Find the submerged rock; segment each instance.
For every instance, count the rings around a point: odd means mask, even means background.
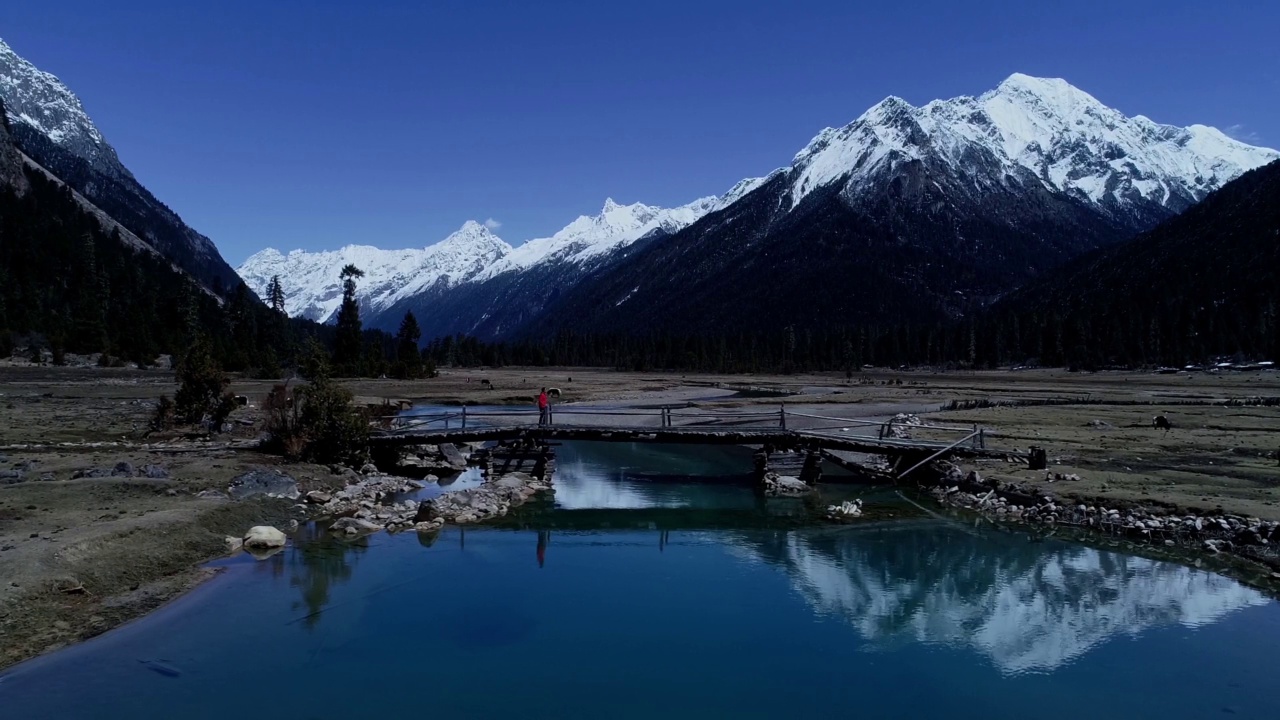
[[[834,505],[828,506],[826,514],[828,519],[840,521],[856,518],[861,516],[863,503],[861,499],[850,501],[845,501],[838,505]]]
[[[806,495],[814,491],[814,488],[795,477],[778,475],[777,473],[770,472],[765,474],[761,482],[761,489],[766,496],[775,497],[796,497]]]

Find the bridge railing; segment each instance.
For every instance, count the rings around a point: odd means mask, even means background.
[[[592,427],[703,429],[713,428],[738,429],[778,428],[812,434],[825,434],[835,436],[874,436],[879,440],[890,442],[907,436],[949,443],[959,436],[955,444],[969,443],[976,449],[983,449],[989,431],[976,425],[968,427],[903,421],[899,419],[877,420],[831,416],[787,410],[784,405],[773,411],[713,411],[687,406],[663,406],[649,408],[607,408],[573,407],[550,408],[546,422],[552,424]],[[469,410],[463,405],[459,410],[395,417],[386,429],[392,432],[462,429],[485,427],[535,426],[540,424],[540,412],[535,408],[514,408],[510,410]]]

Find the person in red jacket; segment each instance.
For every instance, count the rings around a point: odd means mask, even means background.
[[[549,398],[545,386],[538,397],[537,404],[539,411],[539,425],[544,425],[548,423],[549,419]]]

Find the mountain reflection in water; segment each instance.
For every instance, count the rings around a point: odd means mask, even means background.
[[[975,533],[957,524],[931,521],[811,531],[724,533],[736,553],[785,568],[794,586],[818,613],[842,616],[866,641],[885,646],[909,641],[971,647],[986,656],[1004,673],[1053,670],[1076,659],[1115,635],[1136,636],[1151,627],[1176,624],[1195,628],[1216,621],[1232,611],[1269,602],[1262,594],[1220,575],[1171,563],[1063,543],[1030,543],[987,531]]]

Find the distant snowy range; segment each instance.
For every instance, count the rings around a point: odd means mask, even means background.
[[[340,302],[339,271],[349,263],[365,272],[359,290],[367,324],[392,330],[409,309],[417,314],[427,337],[459,332],[488,339],[507,337],[547,324],[548,316],[569,317],[589,330],[731,327],[747,322],[790,322],[800,307],[816,324],[865,319],[931,319],[954,317],[1082,253],[1129,238],[1186,209],[1242,173],[1280,158],[1275,150],[1250,146],[1207,126],[1174,127],[1116,111],[1066,81],[1015,74],[987,93],[914,106],[895,96],[884,100],[844,127],[823,129],[787,166],[739,183],[725,193],[673,208],[605,201],[599,214],[576,218],[556,234],[511,245],[476,221],[424,248],[392,250],[357,244],[326,252],[262,250],[245,261],[236,271],[260,295],[274,275],[281,278],[290,315],[331,322]],[[763,272],[787,289],[785,294],[747,292]],[[908,310],[883,302],[884,297],[915,297]]]

